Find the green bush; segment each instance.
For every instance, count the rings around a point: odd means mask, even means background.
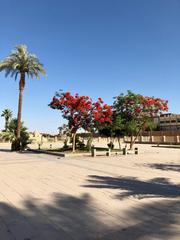
[[[6,141],[10,141],[12,143],[11,145],[11,149],[13,152],[16,148],[17,141],[16,137],[17,123],[17,119],[12,119],[10,123],[9,124],[7,131],[2,132],[1,134],[1,138]],[[25,149],[30,142],[29,139],[29,134],[26,127],[25,127],[22,122],[21,124],[20,141],[20,149],[23,150]]]

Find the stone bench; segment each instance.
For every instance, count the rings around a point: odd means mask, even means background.
[[[106,156],[111,156],[111,153],[114,152],[121,152],[122,150],[123,155],[127,155],[128,154],[133,153],[137,155],[139,152],[138,148],[137,147],[133,149],[135,150],[128,150],[127,147],[126,147],[121,150],[113,149],[112,151],[110,148],[96,147],[92,147],[91,150],[91,155],[92,157],[96,157],[96,155],[97,151],[102,152],[102,151],[106,152]]]
[[[128,150],[126,146],[124,149],[123,147],[123,155],[131,154],[135,153],[133,154],[138,155],[139,153],[139,151],[137,147],[135,147],[133,151],[133,148],[132,150]]]
[[[91,149],[91,153],[92,157],[96,157],[96,152],[99,151],[103,152],[104,150],[106,152],[106,156],[110,156],[111,154],[111,149],[110,148],[96,147],[92,147]]]

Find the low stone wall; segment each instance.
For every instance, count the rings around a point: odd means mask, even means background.
[[[139,136],[136,141],[136,142],[141,143],[153,143],[157,144],[155,143],[164,144],[180,144],[180,135],[162,135],[160,136]],[[130,137],[126,137],[124,138],[125,142],[130,142]]]

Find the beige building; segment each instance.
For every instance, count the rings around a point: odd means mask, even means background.
[[[35,132],[30,132],[29,134],[29,138],[32,143],[36,143],[40,144],[48,142],[53,142],[57,141],[57,135],[53,135],[46,133],[41,133],[37,131],[33,131]]]
[[[180,114],[166,113],[168,114],[161,114],[160,117],[155,120],[159,125],[160,126],[160,130],[165,131],[173,131],[180,130]]]

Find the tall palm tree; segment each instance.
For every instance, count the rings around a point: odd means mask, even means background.
[[[8,129],[8,126],[10,121],[12,117],[12,111],[9,109],[4,109],[1,115],[1,117],[4,117],[5,119],[5,131],[9,130]]]
[[[26,75],[29,77],[33,78],[34,77],[39,78],[40,73],[45,74],[45,71],[43,67],[43,64],[39,62],[39,59],[34,54],[30,54],[27,49],[27,45],[17,45],[14,51],[12,51],[10,55],[2,61],[0,63],[0,71],[5,71],[5,74],[6,78],[9,74],[11,77],[15,77],[15,81],[17,79],[18,75],[20,75],[19,86],[19,95],[18,110],[17,121],[16,144],[16,150],[20,150],[20,134],[21,126],[22,106],[23,94],[25,85],[25,81]]]

